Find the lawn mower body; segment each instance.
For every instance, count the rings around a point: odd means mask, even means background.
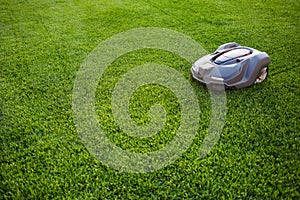
[[[270,58],[265,52],[261,52],[255,49],[248,47],[241,46],[237,43],[233,42],[231,43],[223,44],[213,53],[205,56],[196,61],[193,65],[191,69],[191,78],[196,80],[213,88],[221,88],[217,86],[223,86],[223,88],[238,89],[251,86],[257,83],[259,83],[266,79],[268,72],[268,66],[270,62]]]

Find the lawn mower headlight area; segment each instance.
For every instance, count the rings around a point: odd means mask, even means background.
[[[222,45],[213,53],[205,56],[196,61],[192,66],[191,71],[191,78],[200,82],[207,85],[224,85],[226,89],[238,89],[248,87],[253,85],[257,83],[260,83],[266,79],[268,74],[268,68],[270,61],[270,57],[265,53],[249,47],[241,46],[237,43],[233,42],[231,43],[227,43]]]

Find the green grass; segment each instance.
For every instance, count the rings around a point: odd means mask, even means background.
[[[52,198],[83,199],[156,199],[160,198],[193,199],[300,199],[300,98],[299,85],[300,61],[299,13],[300,7],[298,0],[264,0],[251,1],[241,0],[193,1],[163,0],[158,2],[153,0],[137,1],[129,0],[75,1],[53,0],[16,1],[1,0],[0,7],[0,163],[0,199],[48,199]],[[226,122],[220,139],[207,158],[199,159],[198,154],[200,146],[209,126],[210,106],[208,91],[196,83],[191,83],[199,101],[201,122],[193,144],[177,161],[163,169],[150,173],[128,173],[115,171],[94,158],[85,148],[76,131],[72,111],[72,91],[77,72],[86,56],[102,41],[115,34],[138,27],[155,27],[168,28],[188,35],[209,51],[213,51],[221,44],[232,41],[266,51],[272,59],[268,81],[250,88],[234,91],[227,91],[227,109]],[[115,84],[122,75],[137,65],[153,62],[170,65],[188,79],[189,75],[190,63],[168,52],[148,49],[131,52],[119,58],[106,70],[99,83],[96,94],[96,111],[100,125],[115,144],[125,149],[138,152],[147,152],[162,148],[175,135],[179,122],[180,111],[175,96],[167,89],[153,84],[139,88],[132,97],[130,109],[133,120],[139,124],[149,124],[148,108],[155,103],[161,103],[169,114],[168,123],[163,132],[149,139],[136,139],[121,133],[112,116],[110,105],[111,92]]]

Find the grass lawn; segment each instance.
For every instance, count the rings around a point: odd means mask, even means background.
[[[128,0],[89,0],[85,1],[45,0],[22,1],[12,0],[1,0],[0,6],[0,199],[137,199],[300,199],[300,193],[300,58],[300,5],[298,0],[258,0],[254,1],[238,0],[189,0],[185,1],[173,0],[142,0],[138,1]],[[104,72],[97,87],[95,104],[98,121],[108,138],[118,146],[129,151],[142,152],[154,151],[164,147],[175,136],[180,117],[180,109],[174,94],[164,87],[157,85],[144,85],[135,92],[130,102],[130,110],[133,121],[140,125],[149,123],[148,109],[155,103],[163,105],[167,113],[167,126],[158,134],[150,138],[141,139],[130,137],[119,130],[111,111],[111,97],[114,86],[126,72],[138,65],[153,62],[170,66],[184,76],[191,84],[198,98],[200,110],[200,119],[199,127],[192,145],[178,160],[164,168],[150,173],[130,173],[114,170],[93,157],[84,146],[77,133],[73,119],[72,104],[73,87],[80,65],[88,55],[99,43],[118,33],[138,27],[155,27],[166,28],[183,33],[199,43],[209,52],[214,51],[221,44],[234,41],[267,52],[271,58],[268,79],[262,83],[246,89],[226,92],[227,100],[226,122],[220,139],[206,158],[199,159],[198,151],[209,126],[210,110],[210,94],[202,85],[188,80],[191,63],[169,52],[155,49],[143,49],[131,52],[120,57]]]

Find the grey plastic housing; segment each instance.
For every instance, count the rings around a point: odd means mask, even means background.
[[[226,88],[237,89],[248,87],[254,85],[256,80],[260,73],[263,68],[268,67],[271,60],[268,54],[249,47],[241,46],[237,42],[232,42],[221,45],[214,53],[205,56],[197,60],[193,65],[191,69],[191,77],[196,80],[204,84],[209,85],[225,85]],[[244,55],[238,53],[238,51],[251,52]],[[228,58],[228,61],[225,59]]]

